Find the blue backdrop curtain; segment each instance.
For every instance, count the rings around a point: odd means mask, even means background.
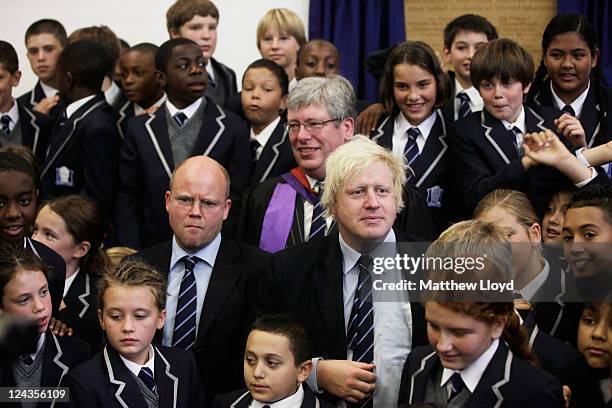
[[[405,40],[404,4],[403,0],[311,0],[309,12],[309,39],[315,39],[322,38],[335,44],[339,51],[341,62],[340,66],[342,75],[348,78],[352,83],[359,99],[376,100],[378,94],[377,83],[373,76],[365,70],[365,59],[368,54]]]
[[[612,3],[608,0],[557,0],[557,14],[568,13],[575,13],[585,15],[594,26],[598,34],[599,39],[601,63],[608,86],[612,86],[612,30],[611,26],[612,22]]]

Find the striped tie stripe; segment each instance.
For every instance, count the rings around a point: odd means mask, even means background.
[[[177,311],[175,315],[175,323],[173,333],[173,347],[189,350],[195,345],[196,335],[197,289],[194,271],[195,266],[199,260],[197,257],[185,257],[183,260],[185,267],[185,272],[181,282],[177,304]]]

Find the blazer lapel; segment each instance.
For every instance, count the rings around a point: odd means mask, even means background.
[[[87,299],[91,293],[92,289],[89,275],[84,271],[79,271],[74,281],[64,299],[64,301],[68,307],[78,310],[78,316],[82,318],[90,306],[90,305]]]
[[[224,111],[209,98],[203,97],[202,103],[207,103],[203,113],[203,124],[200,129],[199,135],[195,142],[192,152],[192,156],[199,155],[208,156],[224,133],[226,127],[224,121],[226,115]]]
[[[36,116],[28,109],[20,104],[18,104],[19,118],[19,122],[21,122],[21,128],[22,144],[30,147],[35,156],[39,157],[40,152],[37,152],[39,142],[40,128],[36,122]]]
[[[155,357],[155,373],[154,375],[157,386],[157,390],[159,398],[159,408],[173,407],[177,407],[178,401],[178,396],[179,378],[171,372],[172,368],[170,364],[157,347],[154,347]]]
[[[503,392],[501,388],[506,384],[510,382],[510,374],[513,355],[505,345],[502,340],[500,340],[496,351],[492,359],[485,370],[477,386],[469,400],[467,406],[468,408],[495,407],[503,406],[504,396]]]
[[[437,116],[436,121],[430,132],[422,152],[416,160],[413,167],[416,175],[415,186],[420,187],[435,168],[438,165],[448,148],[448,144],[445,140],[446,136],[446,128],[441,110],[436,111]]]
[[[103,357],[109,381],[115,387],[116,387],[111,398],[114,398],[121,407],[126,408],[148,408],[143,396],[138,387],[133,375],[121,360],[117,352],[107,345],[103,351]]]
[[[595,145],[596,136],[599,132],[600,126],[599,114],[601,109],[598,103],[596,102],[594,93],[595,91],[593,86],[591,86],[588,92],[587,97],[584,103],[579,120],[585,131],[587,141],[587,145],[589,148]]]
[[[485,138],[493,147],[503,161],[507,164],[514,159],[518,158],[518,154],[512,140],[508,130],[506,130],[500,121],[494,118],[484,109],[481,113],[481,125],[485,130]]]
[[[61,348],[57,338],[49,329],[45,334],[45,343],[43,367],[43,371],[41,379],[41,386],[52,387],[58,387],[63,377],[68,372],[69,367],[62,362],[61,359],[65,351]]]
[[[233,243],[223,238],[213,268],[209,284],[204,301],[198,329],[198,340],[202,338],[224,305],[225,301],[235,285],[240,273],[240,269],[234,264],[234,260],[239,254],[239,248]]]
[[[281,119],[274,130],[269,140],[263,148],[261,155],[254,168],[252,178],[257,184],[265,180],[270,172],[274,167],[280,155],[280,147],[287,139],[288,135],[283,126],[285,122],[281,116]]]
[[[167,128],[166,115],[167,109],[165,103],[145,122],[145,127],[156,152],[157,156],[169,179],[174,168],[172,152]]]
[[[424,355],[416,365],[417,369],[412,374],[409,379],[410,383],[409,389],[410,393],[408,397],[408,403],[411,404],[416,401],[425,401],[426,388],[428,379],[431,375],[433,370],[440,366],[440,363],[435,351],[431,350],[428,354]]]
[[[30,100],[29,102],[32,109],[38,104],[38,102],[45,98],[46,96],[43,90],[39,80],[36,84],[33,90],[31,91]]]
[[[119,118],[117,121],[117,128],[122,140],[123,138],[124,140],[123,123],[133,116],[134,109],[133,108],[133,104],[128,100],[118,111]]]
[[[328,329],[329,335],[333,342],[334,348],[338,356],[346,356],[346,338],[344,317],[343,294],[342,254],[340,248],[337,233],[327,238],[328,242],[321,254],[317,269],[313,271],[313,278],[322,316]]]
[[[539,132],[544,131],[548,129],[544,124],[545,121],[543,117],[539,115],[539,114],[529,107],[525,105],[525,116],[526,132]]]
[[[387,148],[388,149],[392,149],[392,141],[394,126],[394,119],[397,115],[388,115],[380,124],[375,133],[371,138],[374,141],[378,144]],[[401,112],[397,113],[401,115]]]

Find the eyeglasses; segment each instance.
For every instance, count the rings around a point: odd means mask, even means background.
[[[299,132],[300,127],[303,126],[307,132],[318,132],[322,130],[328,123],[335,122],[340,120],[340,118],[334,118],[332,119],[321,121],[313,120],[302,123],[295,121],[285,123],[284,127],[287,132],[295,134]]]
[[[176,202],[180,206],[186,208],[192,208],[197,201],[199,209],[206,212],[211,211],[219,207],[225,203],[213,200],[206,199],[199,200],[186,196],[177,196],[179,197],[173,195],[172,197]]]

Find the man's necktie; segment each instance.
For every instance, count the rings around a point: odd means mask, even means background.
[[[257,139],[251,139],[250,142],[250,151],[253,164],[254,163],[258,160],[257,155],[257,150],[261,145]]]
[[[197,290],[194,272],[194,267],[200,259],[192,255],[183,259],[185,270],[183,278],[181,282],[175,317],[175,321],[172,346],[184,349],[189,350],[195,345],[196,337],[196,321],[197,299]]]
[[[471,113],[471,109],[469,103],[470,99],[466,92],[461,91],[463,92],[458,93],[456,96],[460,101],[458,112],[458,119],[464,118],[465,117]]]
[[[11,132],[10,125],[11,119],[9,115],[2,115],[0,118],[1,130],[4,134],[8,136]]]
[[[325,235],[326,223],[324,215],[324,210],[321,203],[320,198],[323,192],[323,183],[318,182],[315,184],[315,188],[317,195],[314,204],[313,212],[310,231],[309,240],[311,240],[316,237]]]
[[[419,157],[419,152],[418,147],[416,141],[418,137],[421,133],[418,128],[414,127],[410,127],[406,133],[408,138],[406,145],[404,149],[404,153],[408,166],[411,166],[414,161]],[[412,172],[409,171],[407,177],[408,182],[413,176]]]
[[[566,113],[574,117],[576,117],[575,111],[574,110],[571,105],[566,105],[562,108],[562,112]]]
[[[188,119],[185,113],[178,111],[173,117],[175,121],[179,126],[180,127],[182,127],[187,120]]]
[[[511,133],[513,137],[513,144],[519,156],[523,156],[522,142],[523,136],[523,132],[516,126],[515,126],[511,129]]]
[[[30,366],[32,365],[34,360],[32,358],[30,355],[28,355],[24,357],[23,356],[22,360],[25,365]]]
[[[465,384],[462,379],[460,374],[456,372],[452,375],[450,379],[451,385],[451,391],[449,396],[448,401],[449,402],[454,398],[465,388]]]
[[[139,372],[138,376],[151,392],[155,393],[156,386],[154,377],[153,373],[151,369],[147,367],[142,367],[140,371]]]

